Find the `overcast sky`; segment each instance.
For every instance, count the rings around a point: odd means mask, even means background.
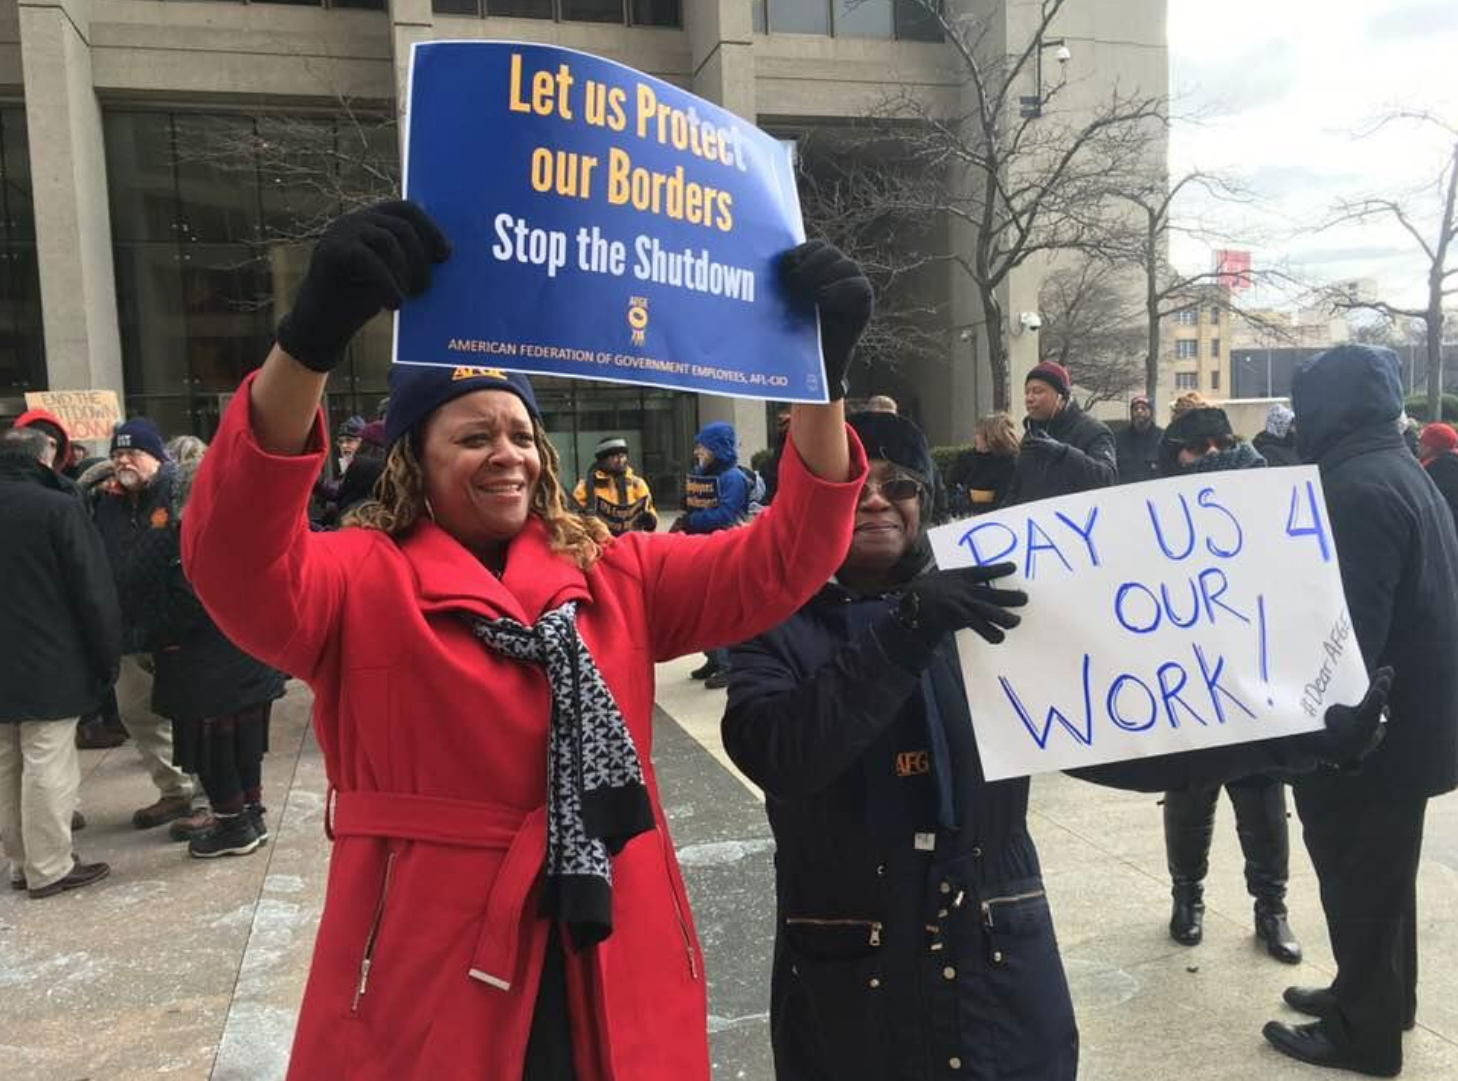
[[[1376,193],[1403,197],[1435,179],[1445,161],[1442,141],[1409,125],[1388,128],[1369,138],[1358,137],[1384,109],[1419,106],[1443,112],[1450,123],[1458,123],[1458,0],[1168,0],[1171,79],[1176,111],[1201,115],[1199,123],[1180,124],[1171,142],[1171,179],[1192,168],[1233,173],[1261,198],[1261,212],[1225,211],[1221,216],[1240,230],[1242,219],[1250,219],[1249,237],[1264,232],[1266,241],[1231,246],[1253,248],[1258,266],[1284,259],[1294,268],[1329,280],[1372,276],[1396,299],[1415,302],[1423,292],[1424,257],[1400,227],[1341,228],[1302,237],[1301,228],[1320,222],[1337,199]],[[1210,260],[1208,246],[1182,238],[1172,244],[1172,255],[1182,270],[1206,269]],[[1431,193],[1411,196],[1425,226],[1437,220],[1437,199]],[[1208,216],[1195,199],[1183,204],[1188,215]]]

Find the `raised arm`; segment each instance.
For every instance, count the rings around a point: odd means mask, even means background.
[[[786,289],[809,307],[818,307],[827,382],[832,400],[824,405],[794,405],[781,467],[781,491],[774,503],[746,529],[727,530],[707,536],[668,536],[642,548],[644,583],[655,655],[662,660],[706,647],[743,642],[789,617],[836,571],[849,545],[856,501],[866,468],[864,452],[844,421],[845,374],[872,310],[872,288],[855,263],[824,241],[810,241],[786,253],[780,265]]]
[[[445,258],[449,249],[439,232],[418,207],[397,201],[347,215],[332,224],[318,244],[292,309],[279,324],[277,342],[259,372],[249,377],[228,410],[199,472],[183,529],[183,555],[187,577],[219,627],[244,650],[297,676],[310,676],[337,617],[346,580],[340,539],[311,536],[305,516],[311,490],[328,446],[319,401],[329,374],[357,329],[384,308],[393,309],[428,286],[431,264]]]

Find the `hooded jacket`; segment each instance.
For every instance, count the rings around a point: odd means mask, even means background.
[[[1437,795],[1458,786],[1458,592],[1458,536],[1451,511],[1418,461],[1411,455],[1397,426],[1403,402],[1397,357],[1388,349],[1349,345],[1320,354],[1296,371],[1292,391],[1301,455],[1320,467],[1333,541],[1354,630],[1369,671],[1386,664],[1395,668],[1386,738],[1361,769],[1369,785],[1398,799]]]
[[[321,413],[304,454],[271,456],[256,443],[249,423],[249,377],[227,410],[202,466],[183,526],[185,571],[220,629],[248,653],[306,680],[315,694],[314,724],[332,792],[323,825],[334,839],[327,892],[290,1062],[289,1081],[516,1081],[520,1079],[550,927],[537,915],[546,845],[546,759],[552,707],[544,670],[490,651],[475,637],[467,619],[508,617],[528,625],[568,601],[577,602],[577,626],[634,739],[653,806],[655,828],[631,840],[613,859],[613,933],[589,950],[563,952],[579,1081],[709,1081],[704,968],[651,763],[655,662],[751,637],[793,612],[827,580],[848,547],[855,502],[865,475],[865,457],[852,437],[852,479],[841,485],[817,480],[787,451],[779,500],[749,527],[700,538],[636,532],[615,539],[587,572],[552,550],[546,528],[534,517],[512,541],[499,579],[433,521],[422,521],[400,539],[362,528],[310,534],[304,510],[328,445]]]
[[[0,572],[5,578],[6,602],[0,609],[0,722],[70,719],[93,711],[117,677],[122,640],[117,598],[106,553],[82,502],[65,490],[62,478],[33,459],[11,453],[0,455]]]
[[[723,422],[707,424],[694,439],[713,454],[713,460],[705,467],[695,466],[688,478],[685,500],[686,509],[684,531],[693,534],[711,533],[738,525],[747,517],[749,505],[749,481],[737,467],[736,435],[733,426]]]
[[[1106,426],[1083,412],[1076,402],[1069,402],[1047,423],[1025,419],[1025,428],[1031,431],[1039,428],[1063,447],[1054,454],[1020,454],[1004,505],[1014,506],[1039,500],[1114,485],[1119,478],[1114,436]]]

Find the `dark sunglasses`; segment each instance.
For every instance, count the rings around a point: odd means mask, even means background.
[[[868,480],[859,492],[858,503],[866,501],[872,491],[879,491],[884,498],[892,502],[910,501],[922,497],[923,485],[916,480],[906,477],[894,477],[882,482]]]

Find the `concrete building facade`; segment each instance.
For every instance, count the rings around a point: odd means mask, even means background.
[[[1209,399],[1219,400],[1231,397],[1230,348],[1232,322],[1229,291],[1225,286],[1211,284],[1198,288],[1196,302],[1167,316],[1162,323],[1166,367],[1172,372],[1172,398],[1194,390]]]
[[[553,43],[604,55],[689,89],[784,136],[874,113],[892,91],[911,90],[948,116],[966,104],[954,57],[915,0],[342,0],[248,4],[228,0],[0,0],[0,379],[0,415],[12,414],[25,389],[113,388],[169,430],[210,434],[220,400],[265,352],[275,318],[272,297],[287,297],[307,258],[302,245],[259,247],[281,195],[186,157],[199,125],[264,141],[267,117],[310,117],[339,141],[341,102],[360,114],[393,118],[401,100],[411,43],[434,39],[514,39]],[[713,418],[735,422],[746,455],[768,442],[762,403],[554,384],[557,435],[569,439],[568,464],[600,432],[629,426],[656,455],[653,471],[668,477],[686,463],[693,426]],[[1071,0],[1056,28],[1072,50],[1070,104],[1091,104],[1113,88],[1163,94],[1168,82],[1164,0]],[[969,283],[954,278],[946,284],[947,352],[898,375],[933,442],[963,441],[991,399],[987,369],[966,329],[980,319]],[[372,326],[330,387],[332,411],[368,411],[383,392],[388,330]],[[961,0],[967,14],[991,21],[993,47],[1016,45],[1035,28],[1038,5],[1008,0]],[[1004,312],[1034,311],[1044,270],[1028,268],[1005,286]],[[1036,361],[1036,334],[1012,337],[1014,382]]]

